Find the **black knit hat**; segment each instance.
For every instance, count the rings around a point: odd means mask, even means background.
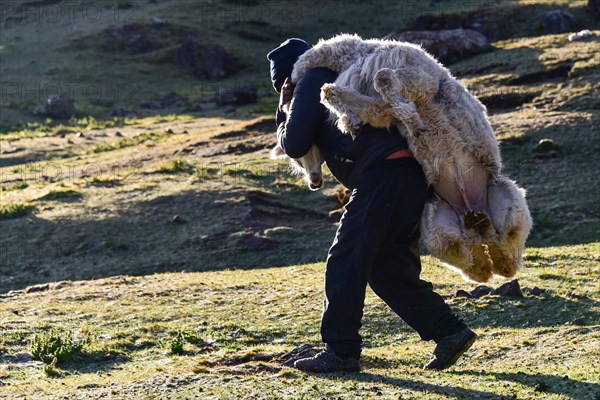
[[[281,83],[292,74],[294,64],[303,53],[310,49],[308,43],[303,40],[296,38],[289,38],[278,47],[268,53],[267,57],[270,62],[270,70],[273,87],[277,90],[277,84]]]

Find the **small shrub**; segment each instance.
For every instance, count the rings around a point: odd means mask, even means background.
[[[35,209],[35,206],[27,204],[21,203],[12,203],[8,204],[0,205],[0,220],[3,220],[19,218],[29,214]]]
[[[158,172],[165,173],[187,173],[191,172],[195,169],[193,165],[183,158],[173,160],[169,161],[163,164],[159,167]]]
[[[10,186],[4,187],[0,187],[0,192],[6,192],[10,191],[26,189],[29,186],[27,182],[22,181],[20,182]]]
[[[53,201],[75,201],[83,199],[83,194],[77,190],[69,189],[59,189],[57,190],[52,190],[42,197],[38,198],[38,200]]]
[[[167,349],[170,354],[175,355],[181,355],[185,353],[184,345],[188,343],[197,347],[203,347],[207,344],[201,337],[193,333],[185,331],[178,331],[172,339],[163,342],[163,346]]]
[[[170,341],[169,346],[170,353],[174,355],[182,355],[184,352],[184,345],[186,341],[183,332],[178,332],[174,338]]]
[[[89,340],[89,336],[82,340],[76,340],[70,332],[62,332],[53,329],[49,331],[36,334],[31,341],[30,346],[31,353],[34,359],[39,360],[47,364],[53,369],[58,363],[62,363],[68,361],[81,354],[84,346]]]

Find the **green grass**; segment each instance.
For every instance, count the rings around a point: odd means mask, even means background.
[[[546,291],[538,296],[526,294],[522,299],[489,296],[472,300],[452,297],[456,290],[473,287],[429,257],[424,258],[424,278],[432,281],[451,306],[481,337],[455,368],[439,373],[421,370],[433,348],[433,343],[423,342],[372,293],[368,292],[362,333],[364,338],[363,371],[359,373],[314,375],[301,373],[273,362],[253,360],[283,351],[305,342],[319,345],[318,327],[321,309],[323,263],[244,271],[163,274],[143,277],[116,277],[89,282],[85,285],[67,282],[58,290],[12,297],[0,305],[0,311],[30,310],[21,316],[6,312],[0,344],[9,354],[23,351],[23,342],[34,340],[38,326],[51,318],[53,325],[61,327],[62,336],[92,325],[97,349],[118,349],[122,355],[102,363],[90,356],[59,363],[61,379],[46,380],[44,386],[27,389],[20,386],[24,380],[43,373],[43,367],[28,369],[17,364],[5,370],[2,379],[13,384],[3,389],[7,397],[21,389],[38,396],[55,395],[93,398],[110,386],[116,398],[134,392],[159,397],[163,378],[167,376],[181,378],[177,396],[188,396],[202,388],[204,396],[222,398],[255,398],[267,393],[281,398],[362,397],[381,392],[380,398],[512,398],[535,399],[594,398],[600,387],[600,376],[595,364],[599,355],[600,293],[597,283],[599,244],[576,246],[528,249],[524,270],[518,275],[522,288],[540,287]],[[570,325],[575,319],[584,319],[586,326]],[[96,386],[81,391],[80,386],[93,381]],[[22,322],[31,328],[22,331]],[[75,310],[80,318],[70,317]]]
[[[14,219],[22,217],[31,214],[36,207],[30,204],[20,203],[10,203],[8,204],[0,204],[0,220]]]
[[[149,133],[144,133],[134,137],[128,138],[123,138],[114,142],[98,145],[92,148],[90,152],[95,153],[109,152],[111,151],[135,146],[139,144],[143,143],[147,146],[151,146],[157,144],[155,143],[159,141],[166,137],[169,134],[165,132],[153,132]]]
[[[169,174],[176,173],[192,173],[196,168],[186,160],[181,158],[176,159],[168,161],[164,163],[159,166],[157,171],[161,173],[165,173]]]

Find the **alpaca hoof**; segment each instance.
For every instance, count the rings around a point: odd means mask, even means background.
[[[343,114],[340,118],[338,126],[342,132],[349,134],[355,137],[359,135],[363,128],[363,122],[358,115],[351,113],[346,113],[348,114]]]
[[[321,99],[324,101],[330,102],[330,100],[336,96],[336,85],[334,84],[325,84],[321,89]]]

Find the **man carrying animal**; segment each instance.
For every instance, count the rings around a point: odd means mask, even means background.
[[[420,234],[419,225],[424,205],[430,193],[421,167],[411,156],[407,143],[397,128],[377,129],[365,124],[361,135],[354,140],[337,129],[326,109],[320,102],[320,89],[324,84],[334,82],[337,76],[334,71],[324,68],[313,68],[302,77],[295,87],[290,81],[295,61],[311,46],[299,39],[289,39],[268,54],[273,86],[281,95],[276,115],[278,143],[289,157],[299,158],[305,155],[314,143],[319,147],[330,170],[337,180],[352,191],[327,258],[325,280],[325,295],[321,326],[321,335],[326,347],[314,356],[297,360],[294,365],[297,369],[312,372],[358,371],[362,340],[359,333],[367,284],[401,318],[418,333],[423,340],[433,340],[437,343],[433,358],[424,368],[439,370],[449,367],[472,345],[476,336],[450,309],[429,283],[420,279],[421,266],[418,244]]]

